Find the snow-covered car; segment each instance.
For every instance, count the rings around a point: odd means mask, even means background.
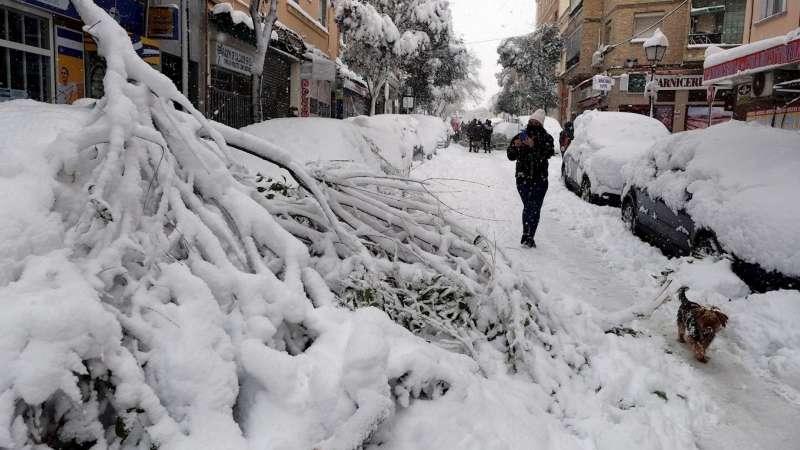
[[[583,200],[592,203],[618,204],[624,185],[621,169],[645,151],[656,140],[670,135],[666,127],[658,120],[634,113],[616,112],[586,111],[575,120],[575,133],[574,140],[563,155],[562,177],[566,186],[580,195]]]
[[[439,117],[419,114],[411,114],[410,116],[417,120],[418,124],[415,129],[418,138],[425,152],[426,157],[430,158],[430,154],[436,154],[436,149],[449,147],[453,130],[446,122]]]
[[[730,254],[736,273],[755,289],[762,290],[778,287],[800,289],[800,201],[796,195],[800,190],[800,133],[734,121],[706,129],[679,133],[659,140],[623,170],[625,185],[622,207],[622,218],[632,231],[660,247],[668,254]]]
[[[366,123],[324,118],[282,118],[265,121],[242,128],[243,132],[254,135],[289,151],[295,158],[306,163],[321,162],[333,163],[339,166],[364,168],[392,175],[406,175],[410,167],[412,146],[401,146],[402,132],[399,126],[385,126],[372,122]],[[258,158],[242,153],[237,153],[236,158],[251,169],[277,179],[283,176],[289,178],[288,172]]]

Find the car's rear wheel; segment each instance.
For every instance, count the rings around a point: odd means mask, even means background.
[[[594,197],[591,192],[591,184],[588,177],[584,177],[581,184],[581,189],[580,191],[581,199],[589,203],[594,203]]]
[[[694,241],[692,244],[692,252],[693,256],[700,258],[708,257],[717,258],[721,257],[724,253],[719,243],[713,233],[708,231],[702,231],[696,236]]]
[[[637,224],[638,226],[636,215],[635,201],[631,197],[626,197],[623,202],[621,210],[622,219],[626,226],[632,234],[636,235],[637,231]]]

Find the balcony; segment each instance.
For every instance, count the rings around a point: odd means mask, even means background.
[[[690,33],[688,37],[688,45],[703,45],[718,44],[722,44],[722,33]]]

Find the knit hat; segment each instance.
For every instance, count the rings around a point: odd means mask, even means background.
[[[537,109],[530,117],[529,120],[532,119],[537,121],[541,124],[543,125],[545,121],[546,115],[545,111],[541,109]]]

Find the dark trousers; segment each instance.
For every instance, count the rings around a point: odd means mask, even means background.
[[[523,228],[523,235],[527,236],[534,237],[540,220],[541,210],[548,186],[548,179],[531,179],[519,177],[516,179],[517,185],[517,189],[523,203],[523,212],[522,216]]]
[[[484,150],[487,151],[491,151],[491,147],[490,149],[491,143],[491,138],[488,139],[484,138],[483,142]]]

